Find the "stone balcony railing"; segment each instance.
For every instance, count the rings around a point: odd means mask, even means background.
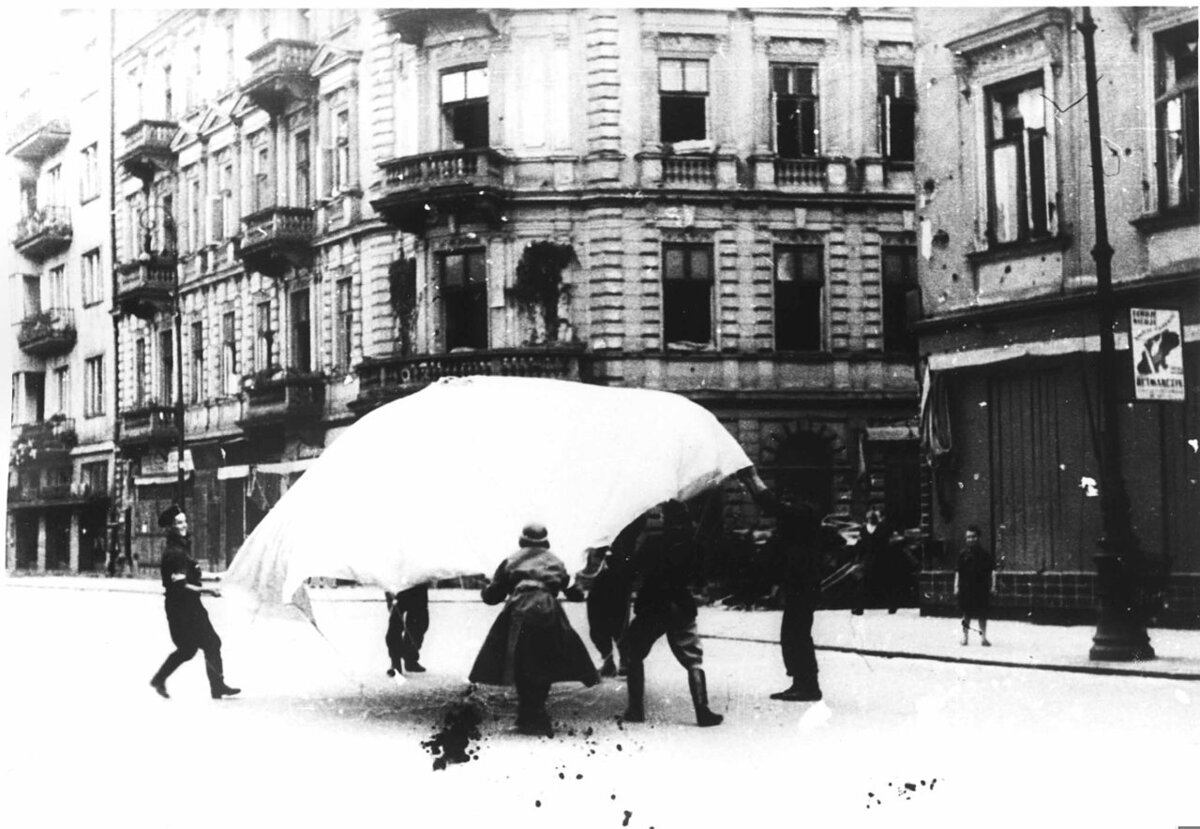
[[[13,465],[17,467],[38,466],[51,466],[69,462],[71,449],[75,447],[78,441],[75,429],[75,421],[71,418],[56,416],[41,422],[24,424],[14,427],[16,438],[12,453]]]
[[[49,308],[27,317],[22,321],[18,334],[18,346],[27,354],[44,357],[60,355],[69,352],[76,344],[77,334],[73,310],[65,308]]]
[[[358,399],[350,405],[356,412],[363,413],[391,400],[414,393],[443,378],[479,375],[545,378],[584,381],[590,378],[586,354],[582,345],[564,345],[472,351],[438,355],[395,356],[366,359],[355,368],[360,382]]]
[[[13,243],[18,252],[32,260],[40,262],[51,256],[64,251],[70,246],[73,236],[70,212],[65,206],[46,206],[34,210],[19,220],[13,238]]]
[[[272,206],[242,217],[242,236],[238,253],[246,267],[274,277],[279,276],[289,267],[300,267],[312,258],[310,246],[316,232],[315,211],[311,208]]]
[[[636,154],[635,159],[638,164],[638,180],[640,186],[707,190],[720,189],[727,190],[737,188],[737,160],[735,155],[715,152],[703,153],[673,154],[656,151],[647,151]]]
[[[149,403],[121,412],[120,418],[118,443],[123,447],[154,445],[169,445],[177,441],[179,434],[175,407],[157,403]]]
[[[383,195],[371,204],[389,220],[403,230],[419,233],[423,231],[432,211],[484,211],[489,218],[498,214],[507,190],[505,176],[509,161],[504,155],[491,148],[438,151],[388,160],[380,163],[383,174]]]
[[[237,423],[244,431],[273,426],[302,426],[321,419],[324,407],[325,377],[320,374],[305,372],[285,372],[278,376],[252,377],[246,382],[246,403],[242,419]]]
[[[154,310],[167,307],[173,301],[177,277],[177,260],[175,254],[152,254],[131,262],[122,263],[117,266],[117,304],[122,313],[144,316]]]
[[[317,44],[307,41],[288,39],[274,39],[247,55],[251,68],[251,77],[241,89],[256,105],[274,114],[279,114],[291,103],[309,96],[315,91],[315,80],[310,73],[310,68],[318,49]]]
[[[179,128],[176,122],[143,119],[122,132],[123,143],[119,162],[129,174],[144,180],[152,179],[155,173],[168,170],[173,166],[175,155],[171,146]]]

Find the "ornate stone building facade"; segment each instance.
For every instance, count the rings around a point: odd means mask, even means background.
[[[317,10],[191,10],[151,15],[114,45],[114,203],[116,446],[124,465],[117,486],[133,549],[153,561],[156,510],[177,497],[180,465],[200,556],[222,569],[260,516],[356,416],[445,376],[469,373],[530,375],[673,390],[702,401],[736,434],[771,483],[804,494],[830,513],[859,516],[870,501],[884,502],[902,526],[920,526],[924,504],[917,457],[915,344],[905,318],[916,286],[915,107],[911,13],[905,10]],[[755,519],[732,489],[724,510],[728,527]]]

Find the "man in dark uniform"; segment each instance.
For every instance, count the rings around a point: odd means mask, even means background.
[[[150,681],[151,685],[160,696],[167,698],[166,680],[179,666],[193,658],[198,651],[203,651],[212,699],[239,694],[241,689],[228,686],[224,681],[220,639],[212,626],[200,597],[205,594],[219,596],[219,590],[203,587],[199,565],[190,555],[191,547],[186,516],[178,506],[171,506],[159,516],[159,526],[166,530],[166,544],[160,565],[161,577],[165,592],[165,607],[171,638],[176,647]]]
[[[630,722],[644,722],[644,660],[655,642],[664,634],[674,656],[687,671],[689,687],[698,725],[705,727],[719,725],[724,717],[709,710],[705,674],[702,667],[703,653],[696,627],[697,605],[687,583],[688,566],[695,546],[694,531],[685,506],[676,500],[662,505],[664,528],[660,538],[647,541],[636,554],[632,564],[640,583],[634,603],[634,617],[626,633],[628,706],[623,717]]]
[[[623,638],[629,623],[632,576],[629,563],[636,551],[636,547],[646,523],[646,516],[641,516],[621,531],[601,559],[587,595],[587,614],[590,638],[602,657],[601,677],[627,676],[627,655]],[[614,645],[618,656],[616,665],[613,658]]]
[[[820,595],[820,566],[815,546],[820,523],[813,508],[805,503],[781,501],[768,491],[757,496],[762,509],[776,518],[777,524],[774,537],[775,569],[780,578],[784,607],[781,628],[781,647],[785,670],[792,680],[791,686],[783,691],[771,694],[769,698],[786,701],[817,701],[823,697],[818,682],[818,670],[812,633],[814,614]]]
[[[390,666],[387,673],[390,678],[398,672],[421,673],[426,670],[419,662],[420,650],[429,627],[428,593],[429,584],[423,584],[394,594],[386,591],[385,595],[390,615],[385,641],[390,660]]]

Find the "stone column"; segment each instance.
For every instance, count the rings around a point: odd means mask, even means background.
[[[80,543],[80,515],[78,511],[73,510],[71,514],[70,523],[69,548],[69,569],[71,573],[79,573]]]
[[[46,515],[42,512],[38,517],[37,550],[37,560],[36,571],[40,573],[44,573],[46,568],[46,544],[47,538]]]

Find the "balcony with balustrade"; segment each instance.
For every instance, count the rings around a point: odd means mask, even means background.
[[[253,270],[275,278],[283,275],[290,268],[308,267],[312,259],[311,243],[315,234],[315,214],[312,208],[273,206],[242,217],[242,234],[238,254],[247,270]]]
[[[646,188],[678,189],[708,191],[736,189],[738,185],[736,156],[726,153],[712,152],[680,154],[651,150],[636,154],[639,186]]]
[[[145,318],[172,306],[176,287],[177,271],[177,259],[173,253],[146,254],[134,261],[118,264],[117,269],[117,304],[119,312]]]
[[[174,166],[177,155],[172,149],[172,143],[179,129],[178,124],[172,121],[142,119],[122,132],[122,149],[118,161],[122,168],[130,175],[140,179],[145,183],[151,182],[157,174],[170,171]]]
[[[61,150],[69,140],[71,132],[69,122],[65,119],[53,117],[40,110],[36,110],[26,114],[9,129],[7,139],[9,155],[13,157],[32,164],[38,164]]]
[[[351,409],[361,415],[392,400],[412,394],[443,378],[475,375],[544,378],[587,382],[591,376],[588,357],[582,345],[555,344],[549,346],[484,350],[435,355],[393,356],[366,359],[355,368],[359,381],[359,397],[349,405]]]
[[[384,178],[382,196],[372,202],[372,206],[390,223],[406,232],[420,234],[446,214],[456,214],[462,221],[481,220],[489,224],[497,224],[511,189],[505,178],[510,160],[491,147],[432,152],[388,160],[380,163]]]
[[[28,355],[40,357],[51,357],[67,353],[76,345],[77,335],[73,310],[64,308],[48,308],[23,318],[18,333],[18,347]]]
[[[73,229],[69,210],[65,207],[57,206],[45,206],[34,210],[19,220],[13,238],[13,245],[19,253],[35,262],[40,262],[69,248],[73,237]]]
[[[73,419],[61,416],[54,416],[43,421],[18,425],[13,427],[15,438],[12,447],[10,459],[13,467],[20,469],[54,467],[70,463],[70,452],[78,443]]]
[[[291,370],[252,376],[246,382],[246,403],[242,419],[238,421],[238,426],[247,432],[277,428],[300,428],[318,423],[324,411],[325,389],[325,378],[323,374]]]
[[[179,435],[177,416],[175,407],[154,402],[149,402],[121,412],[119,421],[118,444],[123,450],[173,446],[178,441]]]
[[[290,39],[274,39],[249,54],[247,58],[251,65],[251,77],[240,89],[255,105],[268,112],[277,115],[294,103],[312,96],[316,92],[317,82],[310,72],[311,66],[319,47],[313,42]]]

